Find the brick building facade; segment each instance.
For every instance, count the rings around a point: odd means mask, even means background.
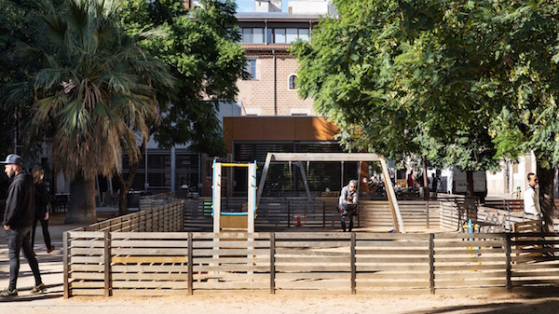
[[[238,101],[241,105],[243,115],[276,116],[307,115],[315,115],[313,108],[313,103],[312,99],[300,99],[297,93],[295,80],[295,87],[290,83],[290,79],[296,78],[297,62],[295,58],[287,53],[284,47],[284,50],[266,52],[247,50],[247,57],[256,61],[256,78],[249,80],[239,80],[238,83],[239,90]]]

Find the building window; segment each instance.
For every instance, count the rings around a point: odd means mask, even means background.
[[[286,43],[286,31],[285,29],[281,29],[277,28],[275,29],[274,30],[274,43],[278,43],[282,44]]]
[[[309,29],[299,29],[299,39],[303,40],[304,41],[309,42]]]
[[[297,76],[295,75],[290,75],[288,81],[288,89],[291,90],[295,90],[297,86],[296,87],[296,82]]]
[[[294,28],[288,28],[286,31],[286,37],[287,43],[291,43],[296,41],[298,38],[298,29]]]
[[[246,108],[245,111],[245,115],[248,116],[257,116],[261,115],[261,108]]]
[[[247,59],[246,62],[245,66],[245,70],[249,75],[249,79],[252,80],[257,80],[257,60],[255,59]]]
[[[252,43],[253,41],[253,32],[252,28],[243,28],[242,31],[242,43]]]
[[[306,108],[291,108],[290,111],[290,115],[293,116],[309,116],[311,113],[310,109]]]
[[[264,42],[264,29],[262,28],[242,28],[241,31],[241,42],[245,44],[263,44]]]
[[[269,44],[273,43],[273,29],[271,28],[267,28],[267,36],[266,40],[267,42],[265,43]]]
[[[253,28],[253,43],[257,44],[261,44],[264,43],[264,29],[262,28]]]

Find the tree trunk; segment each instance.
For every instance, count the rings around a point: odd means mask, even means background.
[[[475,172],[467,170],[469,171],[466,171],[466,177],[467,191],[466,196],[471,196],[471,197],[475,196],[474,189],[474,181],[473,177],[474,173]]]
[[[70,184],[70,194],[68,204],[68,210],[65,222],[67,224],[91,224],[97,222],[95,198],[95,178],[87,179],[84,178],[81,172]]]
[[[539,181],[539,200],[540,206],[542,213],[544,219],[549,232],[553,230],[553,218],[555,214],[554,197],[553,190],[554,192],[554,179],[555,169],[545,169],[540,166],[541,163],[537,161],[537,174]],[[537,153],[534,155],[539,156]]]
[[[422,156],[423,176],[424,195],[424,199],[427,200],[431,199],[430,198],[429,181],[427,170],[426,160],[425,156]]]
[[[145,152],[146,146],[146,141],[143,141],[140,147],[140,153],[139,157],[135,163],[130,164],[130,170],[125,180],[121,173],[115,172],[115,176],[119,182],[121,186],[120,192],[119,207],[119,215],[124,215],[128,214],[127,194],[130,189],[133,182],[134,177],[138,170],[143,157],[143,153]]]
[[[130,187],[126,185],[125,181],[120,174],[116,174],[117,178],[121,186],[120,192],[119,205],[119,216],[126,215],[129,211],[128,212],[127,195],[130,188]]]

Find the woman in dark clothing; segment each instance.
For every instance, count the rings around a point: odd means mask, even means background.
[[[48,223],[49,215],[48,206],[49,200],[47,188],[43,181],[44,175],[44,170],[37,168],[33,170],[33,179],[35,186],[35,210],[32,227],[32,248],[34,247],[34,243],[36,227],[38,221],[40,222],[42,227],[44,240],[47,248],[47,253],[53,252],[54,247],[51,243],[50,235],[48,229]]]

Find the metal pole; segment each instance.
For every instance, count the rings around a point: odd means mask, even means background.
[[[145,150],[144,155],[145,153],[144,159],[145,165],[144,170],[145,174],[144,177],[145,181],[144,185],[144,189],[147,193],[148,187],[149,189],[148,176],[148,151],[147,144]]]
[[[176,173],[176,151],[174,145],[171,149],[171,192],[175,192]]]
[[[341,191],[344,186],[344,161],[341,161],[341,179],[340,184],[341,182],[340,190],[340,194],[341,192]]]

